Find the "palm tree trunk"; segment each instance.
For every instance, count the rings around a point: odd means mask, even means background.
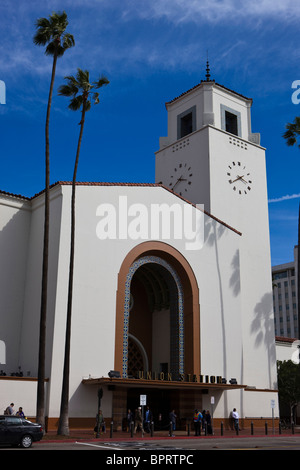
[[[49,201],[50,179],[50,159],[49,136],[49,132],[50,114],[54,83],[57,59],[57,54],[54,54],[48,102],[46,119],[45,132],[46,149],[45,150],[46,155],[45,162],[46,169],[45,172],[45,204],[44,227],[43,263],[42,270],[42,283],[41,302],[40,323],[39,346],[38,373],[37,398],[37,402],[36,421],[45,428],[45,380],[46,336],[47,299],[48,277],[49,236],[49,226],[50,214]]]
[[[299,206],[298,225],[298,237],[297,264],[297,292],[298,310],[298,337],[300,340],[300,203]],[[299,363],[300,365],[300,360]]]
[[[69,435],[69,383],[70,361],[71,328],[72,310],[73,288],[74,261],[75,243],[75,204],[76,182],[77,171],[81,145],[85,118],[85,102],[83,106],[80,125],[80,129],[73,175],[72,187],[71,210],[71,231],[70,254],[69,277],[67,312],[65,346],[65,352],[61,401],[60,416],[58,430],[59,435]]]

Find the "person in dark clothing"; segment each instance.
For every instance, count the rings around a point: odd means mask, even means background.
[[[134,422],[134,416],[131,410],[129,408],[127,414],[126,420],[127,418],[127,429],[129,433],[131,430],[132,423]]]
[[[150,433],[150,429],[152,420],[153,420],[153,416],[151,411],[148,405],[146,408],[145,415],[144,428],[147,433]]]
[[[208,434],[212,434],[212,429],[211,416],[209,410],[207,410],[205,416],[206,424],[207,428],[207,432]]]

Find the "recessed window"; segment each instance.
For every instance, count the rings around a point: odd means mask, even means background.
[[[227,111],[225,111],[225,125],[226,131],[232,134],[237,135],[238,135],[238,131],[237,116],[234,114]]]
[[[184,112],[177,116],[177,137],[178,139],[182,138],[196,130],[196,107],[194,106],[190,108]]]
[[[221,129],[229,133],[237,136],[242,137],[241,132],[241,113],[224,105],[221,105]]]
[[[190,113],[185,116],[186,117],[181,118],[181,137],[183,137],[193,132],[193,120],[192,113]]]

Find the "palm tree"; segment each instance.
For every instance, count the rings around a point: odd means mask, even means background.
[[[288,146],[292,146],[296,144],[297,143],[297,139],[300,135],[300,117],[295,117],[294,121],[293,123],[289,123],[285,125],[286,130],[283,136],[286,140],[286,142]],[[298,145],[300,149],[300,144],[298,144]]]
[[[50,183],[49,130],[50,114],[57,59],[62,56],[67,49],[74,46],[75,42],[73,36],[65,31],[68,24],[67,15],[64,11],[63,13],[54,13],[48,18],[39,18],[36,22],[36,33],[33,39],[34,44],[41,46],[47,46],[44,54],[53,56],[52,70],[46,117],[45,132],[45,202],[43,256],[42,278],[41,299],[40,323],[39,346],[38,373],[37,408],[37,422],[44,426],[45,418],[45,392],[44,388],[45,374],[46,327],[47,305],[48,262],[49,230],[49,189]]]
[[[286,130],[283,136],[286,140],[287,146],[294,146],[297,142],[300,136],[300,116],[294,118],[294,122],[286,124]],[[297,294],[298,310],[298,336],[300,340],[300,203],[299,205],[298,228],[298,234],[297,267],[297,277],[298,275],[297,284],[297,288],[298,296]],[[298,144],[299,149],[300,148],[300,144]]]
[[[99,104],[99,93],[94,91],[109,83],[108,79],[104,77],[99,78],[96,82],[90,83],[89,75],[89,71],[84,71],[78,68],[76,76],[69,76],[65,77],[68,83],[59,87],[59,95],[71,97],[69,108],[74,111],[81,110],[80,130],[74,167],[72,185],[71,208],[71,230],[70,253],[69,276],[67,311],[64,364],[60,414],[58,434],[69,435],[68,413],[69,399],[69,381],[70,359],[71,326],[72,308],[73,286],[74,259],[75,237],[75,196],[77,171],[85,119],[85,113],[91,109],[92,98],[94,104]]]

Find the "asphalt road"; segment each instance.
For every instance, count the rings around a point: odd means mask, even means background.
[[[204,450],[222,451],[223,450],[235,451],[242,450],[279,450],[283,451],[300,450],[300,435],[282,436],[270,436],[233,437],[227,438],[222,437],[196,438],[181,439],[181,438],[152,440],[143,440],[143,439],[123,441],[102,440],[101,442],[94,439],[86,440],[56,442],[44,441],[34,443],[30,449],[24,449],[22,453],[26,452],[31,454],[35,451],[69,450],[74,451],[78,450],[83,451],[95,450],[104,451],[101,460],[113,456],[124,455],[131,456],[145,454],[157,455],[160,453],[168,455],[198,455],[199,451]],[[22,449],[1,446],[0,450],[21,452]],[[155,456],[151,464],[178,463],[180,462],[164,462],[163,460],[155,462]],[[123,463],[124,462],[107,462],[112,464]],[[179,463],[190,463],[183,460]]]

